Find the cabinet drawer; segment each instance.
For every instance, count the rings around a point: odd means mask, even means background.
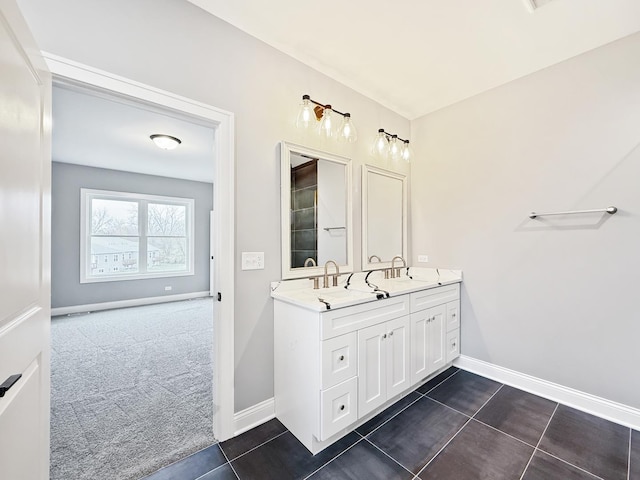
[[[459,329],[451,331],[447,333],[446,348],[446,364],[451,362],[460,355],[460,346]]]
[[[327,389],[357,375],[357,332],[350,333],[329,339],[322,342],[322,352],[321,369],[322,389]]]
[[[324,340],[347,333],[409,314],[409,295],[401,295],[401,296],[378,300],[364,304],[329,311],[321,313],[321,339]]]
[[[411,312],[414,312],[426,309],[438,305],[455,301],[459,299],[459,285],[457,282],[456,284],[448,285],[417,292],[410,294],[411,308]]]
[[[446,322],[446,328],[447,332],[456,329],[460,327],[460,319],[459,306],[461,302],[457,301],[447,303]]]
[[[357,420],[357,376],[329,389],[320,392],[320,405],[321,409],[320,416],[320,429],[319,440],[323,441],[347,427]]]

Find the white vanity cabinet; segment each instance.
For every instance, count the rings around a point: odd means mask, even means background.
[[[459,284],[453,284],[410,294],[411,300],[411,382],[412,386],[428,377],[432,373],[440,369],[459,355]],[[458,348],[457,354],[452,351],[452,347]]]
[[[393,397],[410,387],[410,372],[409,368],[410,352],[409,337],[410,327],[410,317],[407,315],[384,323],[371,326],[358,331],[358,411],[360,418],[385,403],[388,399]]]
[[[276,416],[313,454],[317,453],[412,390],[415,385],[453,360],[459,347],[459,284],[455,283],[343,307],[318,312],[318,306],[301,305],[274,297],[274,395]]]

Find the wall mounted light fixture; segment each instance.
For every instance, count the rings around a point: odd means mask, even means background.
[[[323,138],[330,138],[337,137],[337,141],[352,143],[357,140],[357,131],[352,121],[350,113],[344,113],[334,109],[330,104],[322,104],[310,98],[310,96],[306,94],[302,96],[302,101],[296,122],[297,127],[304,130],[310,130],[316,128],[319,135]],[[334,113],[343,117],[342,122],[336,130],[335,126]]]
[[[396,162],[402,159],[409,164],[413,156],[413,152],[410,146],[410,141],[399,137],[395,134],[388,133],[384,129],[380,128],[372,146],[372,155],[379,160],[387,160],[389,159]]]
[[[154,134],[149,137],[154,143],[158,147],[165,150],[172,150],[182,143],[180,139],[169,135],[163,134]]]

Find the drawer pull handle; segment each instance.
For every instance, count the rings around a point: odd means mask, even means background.
[[[340,361],[343,361],[345,359],[344,355],[341,355],[339,358]]]
[[[8,377],[0,386],[0,397],[3,397],[8,390],[21,378],[22,374],[16,374]]]
[[[342,404],[339,409],[341,410],[339,411],[343,411],[345,408],[344,404],[343,406]]]

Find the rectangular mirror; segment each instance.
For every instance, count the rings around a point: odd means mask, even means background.
[[[396,256],[402,256],[409,263],[407,257],[408,253],[407,244],[407,178],[404,174],[393,172],[369,165],[363,165],[362,170],[362,270],[372,270],[391,267],[392,259]]]
[[[338,264],[341,273],[353,272],[352,188],[351,159],[282,141],[281,148],[281,208],[282,278],[287,279],[311,277],[323,274],[325,262],[332,260]]]

